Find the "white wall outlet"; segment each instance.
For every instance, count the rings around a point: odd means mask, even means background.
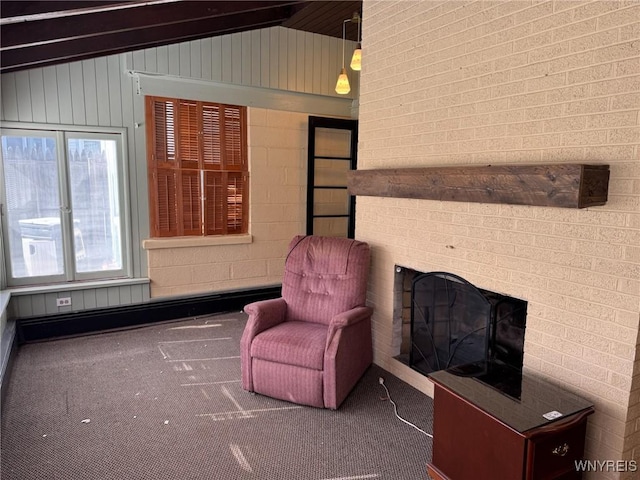
[[[57,307],[70,306],[72,305],[71,297],[61,297],[56,299],[56,303]]]

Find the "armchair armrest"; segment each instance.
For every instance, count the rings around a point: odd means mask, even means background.
[[[337,328],[341,328],[355,324],[368,318],[373,314],[373,308],[366,306],[360,306],[334,316],[331,321],[329,327],[331,331]]]
[[[361,306],[334,316],[329,325],[324,361],[324,403],[329,408],[337,408],[373,360],[371,329],[371,319],[373,308],[365,306]]]
[[[278,298],[251,303],[243,308],[248,315],[248,319],[240,341],[240,346],[242,385],[245,390],[253,391],[253,383],[251,353],[251,345],[254,337],[261,332],[281,323],[285,320],[287,305],[283,298]]]
[[[360,306],[336,315],[332,318],[328,328],[328,332],[326,346],[326,352],[330,351],[330,346],[340,338],[342,330],[346,328],[360,323],[370,318],[373,312],[373,308],[366,306]]]
[[[286,301],[282,298],[277,298],[252,303],[245,306],[244,310],[249,316],[246,329],[250,330],[253,336],[284,321],[287,307]]]

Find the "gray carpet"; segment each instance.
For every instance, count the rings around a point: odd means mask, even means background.
[[[240,385],[239,340],[247,317],[241,312],[152,325],[143,328],[25,345],[18,351],[2,411],[1,476],[3,480],[59,479],[72,480],[242,479],[341,480],[372,479],[411,480],[428,479],[425,466],[431,457],[431,439],[397,419],[378,378],[382,376],[402,417],[431,433],[433,408],[431,399],[375,365],[370,368],[338,411],[332,411],[300,406],[243,391]]]

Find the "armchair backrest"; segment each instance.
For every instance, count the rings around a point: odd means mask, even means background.
[[[312,236],[296,236],[290,243],[286,261],[282,289],[282,295],[287,304],[287,320],[297,320],[328,324],[333,316],[359,306],[365,306],[369,265],[370,251],[367,243],[347,238]]]

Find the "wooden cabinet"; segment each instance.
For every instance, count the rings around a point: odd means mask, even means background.
[[[580,473],[575,470],[575,461],[583,457],[587,418],[594,410],[590,403],[543,380],[527,375],[522,376],[520,398],[513,398],[476,378],[455,375],[447,371],[429,374],[435,385],[434,398],[433,457],[427,468],[429,475],[436,480],[518,480],[557,480],[580,479]]]

